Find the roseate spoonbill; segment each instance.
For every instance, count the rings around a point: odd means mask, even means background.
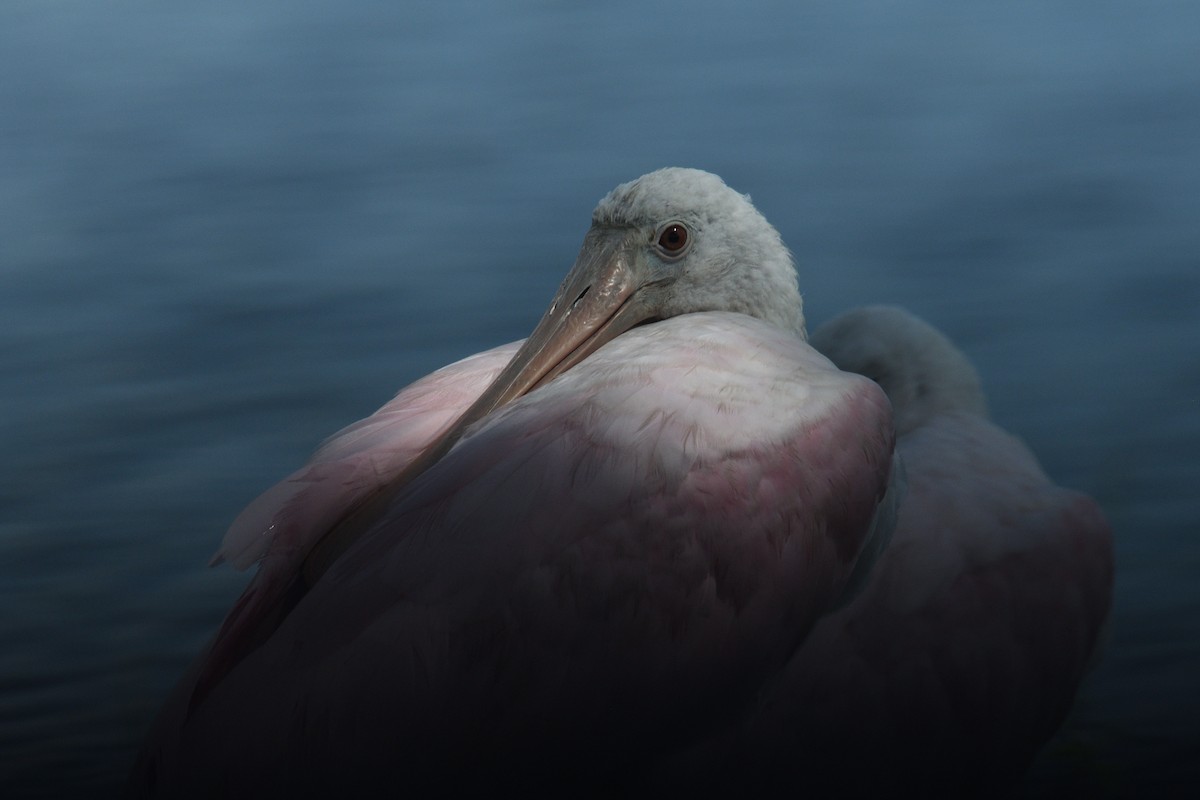
[[[876,383],[839,371],[804,342],[803,314],[791,259],[773,228],[739,195],[707,173],[668,168],[619,187],[601,201],[575,266],[529,340],[472,357],[419,380],[374,415],[338,433],[305,466],[251,505],[233,525],[216,559],[262,566],[218,635],[165,707],[135,769],[131,793],[163,796],[340,793],[387,783],[393,790],[446,791],[466,787],[621,790],[652,783],[666,765],[746,724],[765,690],[786,678],[813,623],[859,590],[891,533],[897,493],[890,408]]]
[[[663,774],[704,783],[709,790],[721,783],[796,785],[792,777],[802,770],[805,788],[819,796],[866,796],[882,790],[926,797],[961,797],[998,794],[1014,787],[1040,748],[1062,724],[1085,672],[1098,655],[1110,605],[1114,570],[1111,532],[1097,505],[1088,496],[1053,485],[1025,445],[988,421],[984,395],[974,366],[941,333],[901,308],[881,306],[852,310],[815,331],[810,342],[843,369],[869,376],[883,386],[894,406],[899,452],[907,474],[906,491],[889,548],[880,558],[864,591],[845,607],[821,619],[782,672],[773,678],[743,720],[683,755]]]

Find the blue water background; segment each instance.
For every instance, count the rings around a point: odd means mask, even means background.
[[[1200,242],[1200,3],[1106,0],[607,3],[82,2],[13,0],[0,5],[0,797],[115,794],[158,704],[239,593],[247,575],[204,567],[229,521],[255,494],[299,464],[321,438],[380,405],[401,385],[448,361],[527,333],[575,255],[595,201],[614,185],[665,164],[709,168],[752,197],[795,252],[810,323],[866,302],[903,303],[951,334],[981,369],[996,420],[1028,441],[1055,480],[1095,495],[1115,527],[1119,570],[1110,650],[1084,689],[1067,730],[1033,771],[1025,793],[1156,794],[1198,781],[1200,708]]]

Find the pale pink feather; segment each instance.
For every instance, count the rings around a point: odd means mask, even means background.
[[[901,439],[897,449],[905,463],[908,485],[890,548],[881,558],[866,589],[852,604],[820,621],[742,723],[677,758],[660,776],[665,783],[696,782],[711,789],[723,776],[738,775],[739,786],[765,790],[776,780],[802,772],[810,789],[824,796],[862,797],[898,786],[923,797],[989,796],[1009,789],[1023,774],[1040,747],[1061,726],[1080,683],[1099,650],[1110,606],[1114,568],[1111,531],[1097,505],[1088,496],[1053,485],[1026,446],[979,415],[945,412]]]
[[[145,772],[160,776],[159,790],[237,788],[245,794],[317,787],[322,779],[402,773],[408,786],[500,759],[518,771],[593,763],[597,746],[623,771],[657,760],[667,743],[688,737],[697,698],[705,698],[704,718],[717,718],[751,699],[764,679],[793,653],[813,623],[840,598],[873,529],[875,510],[889,486],[893,441],[887,398],[871,381],[841,372],[795,336],[747,316],[704,312],[626,332],[557,380],[489,416],[401,494],[375,526],[337,561],[264,643],[237,665],[186,719],[186,745],[177,738],[191,685],[186,681],[166,712]],[[490,742],[487,753],[472,749],[475,741]]]

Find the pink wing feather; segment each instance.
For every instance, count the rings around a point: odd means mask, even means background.
[[[675,318],[625,334],[546,386],[489,416],[401,494],[374,527],[336,562],[267,640],[236,666],[187,717],[187,736],[206,746],[180,749],[163,735],[148,772],[171,776],[171,787],[210,780],[248,792],[310,787],[323,775],[403,774],[414,786],[493,759],[533,775],[544,765],[587,765],[611,757],[614,768],[633,769],[750,699],[765,676],[783,665],[816,619],[838,601],[872,532],[875,510],[889,485],[893,440],[888,400],[871,381],[841,372],[794,336],[746,316],[710,312]]]
[[[270,554],[289,553],[289,561],[305,556],[317,538],[324,534],[343,513],[400,472],[431,441],[452,424],[515,353],[520,341],[482,352],[445,367],[408,386],[375,413],[347,427],[327,439],[313,455],[310,462],[258,497],[234,520],[211,564],[229,561],[236,569],[244,569]]]

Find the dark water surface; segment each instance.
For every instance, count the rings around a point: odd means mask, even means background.
[[[100,796],[117,792],[158,704],[238,594],[247,576],[204,566],[227,524],[247,501],[300,463],[322,437],[372,410],[406,382],[450,360],[527,333],[575,255],[594,202],[615,184],[665,164],[705,167],[750,194],[795,251],[811,324],[866,301],[903,303],[951,334],[980,366],[997,421],[1027,439],[1054,478],[1098,497],[1117,532],[1118,580],[1111,650],[1084,690],[1067,730],[1030,776],[1028,794],[1163,795],[1200,778],[1200,541],[1200,3],[1178,2],[916,2],[611,4],[251,2],[12,2],[0,7],[0,797]]]

